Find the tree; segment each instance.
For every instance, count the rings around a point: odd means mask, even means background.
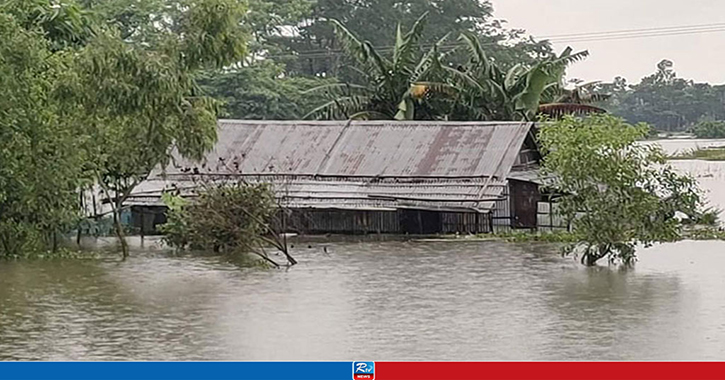
[[[139,183],[145,180],[153,169],[169,162],[173,149],[184,157],[199,159],[216,142],[216,126],[217,104],[210,98],[201,94],[196,83],[196,75],[206,68],[218,68],[237,62],[244,55],[246,35],[241,27],[244,11],[235,0],[158,1],[148,17],[131,17],[120,28],[101,26],[97,35],[75,55],[74,67],[65,80],[69,92],[67,114],[92,137],[86,148],[92,157],[86,168],[94,177],[109,201],[115,218],[116,232],[120,241],[124,258],[129,254],[120,219],[123,203]],[[121,21],[111,19],[110,25],[118,25]]]
[[[235,119],[278,120],[300,120],[313,109],[326,101],[325,96],[303,93],[308,89],[322,85],[334,83],[332,79],[299,77],[288,77],[284,75],[284,66],[265,59],[242,67],[204,73],[198,80],[204,93],[222,102],[222,116]]]
[[[66,231],[78,218],[79,186],[84,180],[84,174],[81,169],[87,157],[81,147],[85,140],[85,136],[78,136],[72,125],[62,118],[60,111],[62,106],[57,97],[56,79],[67,70],[68,56],[52,52],[58,46],[39,25],[29,25],[18,9],[4,8],[0,12],[0,256],[21,256],[57,248],[57,235]]]
[[[298,23],[309,16],[312,3],[306,0],[289,0],[277,1],[253,0],[248,2],[249,8],[245,15],[243,25],[251,34],[248,48],[249,54],[241,62],[219,70],[205,72],[198,79],[204,93],[222,102],[222,116],[237,119],[249,119],[276,120],[299,119],[326,100],[321,96],[311,96],[302,92],[318,85],[333,83],[334,79],[302,76],[290,76],[286,68],[286,64],[294,61],[293,57],[286,57],[284,49],[279,42]],[[273,59],[267,57],[277,56]]]
[[[340,40],[336,28],[329,20],[337,20],[362,41],[367,41],[381,53],[393,50],[388,38],[396,33],[397,25],[401,24],[404,30],[412,27],[417,21],[419,15],[429,13],[429,32],[419,40],[426,50],[447,35],[456,37],[463,32],[470,32],[476,35],[500,64],[507,68],[519,62],[528,62],[551,54],[549,42],[539,42],[523,37],[523,31],[505,29],[501,21],[493,19],[493,8],[489,1],[471,0],[410,0],[402,1],[392,0],[358,1],[318,0],[314,5],[309,16],[301,20],[294,29],[298,32],[277,40],[286,48],[287,54],[300,55],[298,60],[290,62],[289,73],[296,75],[336,76],[347,82],[354,73],[344,69],[351,62],[340,52],[346,42]]]
[[[565,117],[558,121],[544,124],[538,136],[544,156],[542,173],[556,178],[554,189],[563,195],[558,208],[562,214],[571,224],[578,243],[565,247],[565,253],[580,254],[582,263],[591,267],[604,258],[629,265],[636,260],[635,250],[638,243],[648,247],[655,243],[676,241],[681,237],[682,225],[674,216],[677,211],[694,217],[702,204],[696,181],[691,177],[679,174],[666,163],[666,157],[660,147],[637,144],[647,133],[647,125],[630,125],[618,118],[607,115],[596,115],[585,118]]]
[[[71,1],[53,5],[45,0],[5,0],[0,6],[0,11],[12,16],[19,25],[26,30],[42,30],[44,39],[49,42],[47,48],[53,52],[82,45],[94,35],[93,22],[87,13],[77,4]]]

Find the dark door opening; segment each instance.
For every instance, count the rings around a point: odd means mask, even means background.
[[[401,232],[409,234],[419,234],[423,235],[430,234],[436,234],[441,232],[441,217],[440,212],[420,210],[401,210],[400,213]]]
[[[537,223],[538,203],[541,198],[538,185],[530,182],[516,181],[512,180],[510,183],[510,195],[512,210],[513,223],[512,228],[533,229],[537,227]]]

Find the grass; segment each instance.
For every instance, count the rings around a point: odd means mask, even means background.
[[[725,147],[714,147],[712,148],[706,148],[694,149],[676,154],[669,157],[669,159],[676,160],[695,160],[718,161],[725,161]]]
[[[491,238],[496,238],[511,243],[530,243],[534,242],[539,243],[575,243],[579,242],[575,234],[568,232],[552,232],[548,233],[534,232],[513,232],[491,235],[485,235]],[[689,228],[684,230],[680,240],[711,241],[725,241],[725,232],[715,227],[706,227],[702,228]]]
[[[55,251],[27,252],[20,254],[0,254],[0,260],[52,260],[61,259],[84,260],[93,260],[101,258],[98,252],[83,251],[61,248]]]
[[[566,231],[544,232],[516,231],[490,235],[481,235],[484,237],[499,239],[507,242],[514,243],[540,242],[547,243],[576,243],[580,241],[574,233]],[[718,220],[717,211],[709,211],[702,214],[704,220],[695,225],[685,226],[680,240],[695,240],[699,241],[716,240],[725,241],[725,231],[717,227]],[[704,222],[712,222],[708,225]]]
[[[688,229],[684,231],[683,236],[684,241],[685,240],[710,241],[714,240],[718,240],[725,241],[725,231],[714,227],[707,227],[701,228]]]
[[[573,233],[566,231],[544,232],[515,231],[513,232],[496,234],[492,235],[484,235],[484,236],[496,238],[509,242],[536,242],[559,243],[573,243],[579,241]]]

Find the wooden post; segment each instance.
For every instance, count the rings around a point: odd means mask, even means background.
[[[549,212],[551,229],[552,233],[554,231],[553,216],[553,204],[550,200],[549,205]]]
[[[419,231],[420,235],[423,235],[423,227],[421,211],[419,210],[418,209],[417,214],[418,219]]]
[[[142,248],[144,246],[145,226],[145,217],[144,208],[145,207],[141,206],[139,207],[140,213],[140,220],[141,218],[140,227],[140,244]]]

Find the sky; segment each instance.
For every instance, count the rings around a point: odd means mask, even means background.
[[[550,36],[566,34],[601,32],[725,23],[725,0],[491,0],[495,10],[494,17],[508,21],[507,28],[526,29],[533,36]],[[587,60],[576,64],[569,69],[569,77],[588,81],[599,80],[610,81],[617,76],[622,76],[632,83],[638,83],[641,78],[654,72],[657,63],[664,59],[673,60],[675,70],[680,77],[716,84],[725,83],[725,27],[720,32],[605,41],[597,41],[553,44],[558,53],[569,45],[576,50],[589,50],[591,55]]]

